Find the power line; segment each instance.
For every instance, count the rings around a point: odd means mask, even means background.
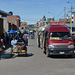
[[[61,16],[63,12],[64,14],[64,10],[63,10],[55,17],[60,17],[60,14]]]

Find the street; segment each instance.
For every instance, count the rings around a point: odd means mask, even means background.
[[[37,42],[36,38],[34,39],[29,39],[28,48],[27,46],[28,50],[28,57],[22,56],[18,56],[16,55],[15,57],[11,58],[2,58],[0,61],[0,75],[75,75],[75,58],[73,57],[74,58],[69,58],[65,56],[64,58],[64,56],[62,57],[58,56],[60,57],[47,57],[44,53],[43,55],[43,51],[42,49],[37,47]],[[6,50],[6,53],[10,52],[11,49],[10,48]]]

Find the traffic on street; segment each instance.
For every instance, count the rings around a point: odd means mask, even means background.
[[[1,66],[0,70],[0,74],[3,75],[22,75],[20,74],[25,75],[23,74],[30,75],[39,75],[37,74],[42,75],[51,75],[49,74],[54,75],[58,75],[62,74],[67,75],[72,75],[70,74],[74,75],[75,73],[75,65],[74,67],[75,63],[74,64],[75,60],[75,57],[70,57],[62,55],[56,56],[47,57],[44,53],[43,55],[43,50],[40,48],[38,48],[36,38],[34,39],[29,39],[28,45],[27,47],[28,53],[27,51],[28,55],[28,56],[23,55],[19,55],[19,56],[16,54],[11,58],[9,55],[11,51],[11,48],[8,48],[5,52],[5,54],[8,56],[3,57],[0,61],[0,68]]]
[[[0,8],[1,6],[0,13],[0,75],[75,75],[75,0],[36,0],[1,0],[0,3]]]

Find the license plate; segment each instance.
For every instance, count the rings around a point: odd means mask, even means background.
[[[64,54],[64,52],[60,52],[60,54]]]

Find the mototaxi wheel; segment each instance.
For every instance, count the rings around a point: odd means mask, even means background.
[[[27,47],[24,49],[26,50],[25,55],[28,56],[27,51]]]

